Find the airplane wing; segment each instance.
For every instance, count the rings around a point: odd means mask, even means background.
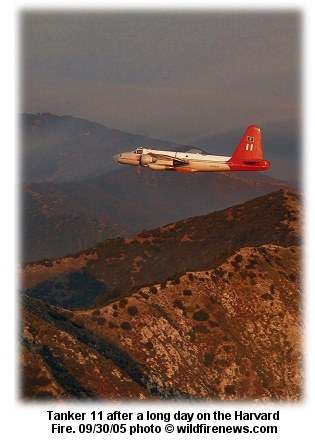
[[[178,158],[173,156],[165,155],[167,154],[155,153],[149,152],[148,154],[153,157],[157,158],[158,161],[169,161],[173,163],[171,164],[177,165],[175,164],[181,165],[185,164],[189,164],[189,161],[185,160],[186,159]]]

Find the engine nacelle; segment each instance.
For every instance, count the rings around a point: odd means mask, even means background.
[[[149,169],[154,170],[161,170],[161,171],[171,168],[164,165],[161,165],[153,163],[151,163],[147,165]]]
[[[152,163],[156,162],[157,158],[152,156],[148,154],[143,154],[140,159],[140,164],[143,166],[147,166]]]

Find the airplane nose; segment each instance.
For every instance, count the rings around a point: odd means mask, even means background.
[[[120,153],[114,156],[113,158],[116,162],[120,164],[133,165],[139,165],[139,163],[137,155],[132,152],[133,153],[127,152],[123,152],[125,153]]]

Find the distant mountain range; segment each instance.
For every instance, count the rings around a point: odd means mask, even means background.
[[[51,182],[59,182],[83,180],[102,175],[110,171],[118,169],[118,165],[113,160],[114,155],[123,151],[131,151],[140,146],[164,150],[186,151],[193,147],[169,142],[107,128],[106,126],[71,116],[58,116],[47,113],[41,114],[25,114],[21,114],[21,143],[22,177],[24,181],[36,182],[40,181]],[[271,124],[265,124],[262,128],[264,154],[271,163],[271,170],[279,169],[279,176],[283,169],[289,168],[292,172],[289,178],[295,181],[300,181],[299,174],[301,158],[299,125],[296,120],[278,122]],[[200,140],[196,140],[192,145],[214,154],[229,155],[233,153],[246,127],[231,131]],[[294,160],[295,167],[291,168]],[[269,170],[265,175],[270,175]]]
[[[21,142],[22,180],[30,182],[62,182],[84,180],[104,174],[118,168],[112,157],[119,152],[133,150],[140,146],[161,149],[178,149],[179,145],[172,142],[157,140],[144,136],[127,133],[118,130],[110,129],[100,124],[69,116],[58,116],[47,113],[41,114],[25,114],[21,114]]]
[[[301,255],[302,215],[299,195],[295,192],[280,190],[236,206],[203,216],[191,218],[139,234],[129,239],[118,238],[104,241],[89,249],[65,258],[31,263],[20,268],[22,321],[19,358],[21,367],[20,397],[28,401],[92,401],[99,399],[119,401],[129,399],[142,401],[165,400],[185,402],[245,400],[259,402],[281,402],[298,401],[302,398],[301,288]]]
[[[294,186],[259,173],[205,173],[186,175],[180,173],[158,172],[142,169],[139,175],[135,167],[119,166],[112,160],[114,155],[121,151],[131,150],[140,145],[163,149],[183,149],[188,147],[109,129],[101,125],[68,116],[57,116],[49,114],[34,115],[22,114],[22,176],[24,181],[21,193],[21,227],[23,240],[20,257],[20,261],[33,261],[43,258],[60,257],[70,253],[74,253],[105,239],[119,236],[126,237],[145,229],[149,229],[187,218],[226,208],[280,188],[293,190]]]

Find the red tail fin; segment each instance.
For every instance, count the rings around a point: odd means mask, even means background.
[[[263,159],[262,144],[261,137],[261,133],[260,129],[256,126],[253,125],[248,127],[243,136],[239,144],[231,158],[229,162],[230,169],[235,171],[250,170],[266,170],[270,168],[270,163]]]

